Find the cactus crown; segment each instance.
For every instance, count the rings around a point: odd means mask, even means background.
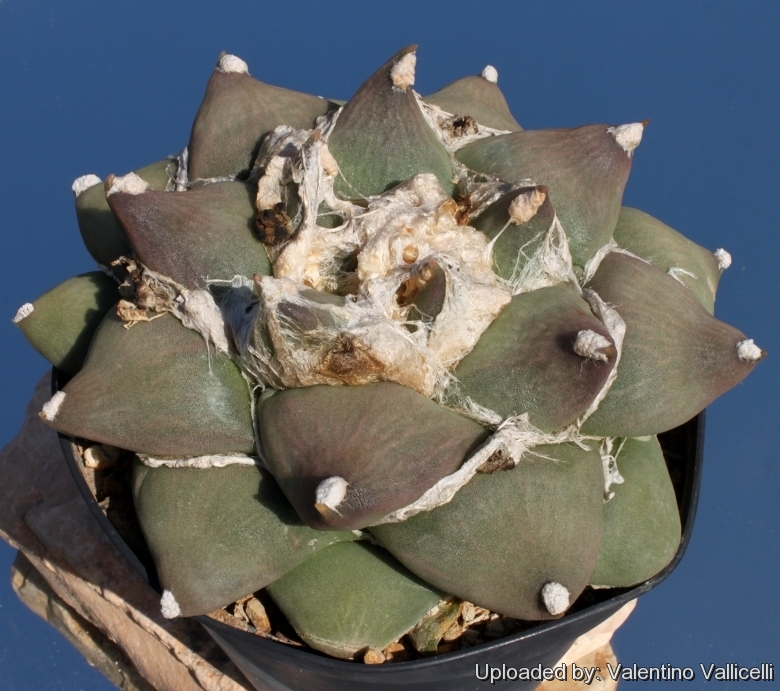
[[[103,271],[77,276],[20,309],[13,321],[53,364],[74,376],[41,412],[46,423],[72,437],[133,452],[135,507],[166,591],[162,608],[170,615],[206,613],[265,587],[307,643],[342,658],[389,644],[425,618],[450,616],[453,602],[472,602],[508,617],[532,621],[561,616],[586,586],[623,587],[646,580],[670,562],[680,538],[679,514],[656,434],[683,424],[747,374],[764,354],[750,339],[712,316],[717,282],[731,260],[725,249],[711,253],[645,213],[620,206],[624,189],[646,122],[526,132],[510,114],[492,65],[425,98],[414,92],[416,46],[401,50],[374,73],[345,105],[264,84],[235,55],[220,55],[183,153],[121,177],[82,176],[73,185],[82,238]],[[351,602],[370,613],[359,625],[347,615]],[[307,600],[316,582],[316,610]]]

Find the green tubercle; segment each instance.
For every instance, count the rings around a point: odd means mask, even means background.
[[[503,195],[484,210],[470,225],[481,231],[491,240],[495,240],[493,247],[493,267],[496,274],[508,281],[519,275],[530,259],[541,246],[555,218],[555,211],[550,200],[547,187],[541,186],[519,188]]]
[[[354,533],[315,531],[304,525],[282,495],[270,474],[254,465],[230,465],[218,468],[150,468],[137,461],[134,467],[133,496],[140,524],[153,557],[161,585],[172,593],[184,616],[203,614],[224,606],[271,583],[322,549],[339,541],[356,539]]]
[[[119,296],[117,282],[102,272],[98,271],[76,276],[50,290],[33,302],[22,306],[13,320],[33,347],[54,366],[69,374],[75,374],[82,366],[94,334],[108,310],[118,302]]]
[[[457,470],[471,453],[489,435],[482,426],[437,404],[409,388],[389,382],[355,386],[312,386],[280,392],[263,400],[257,412],[259,430],[269,469],[304,521],[315,528],[360,529],[413,502],[443,477]]]
[[[171,314],[163,314],[148,322],[140,322],[127,329],[116,313],[110,312],[98,328],[83,369],[44,407],[43,420],[62,433],[154,456],[178,458],[211,454],[252,453],[254,440],[248,387],[235,364],[226,357],[208,349],[201,335],[185,327]]]
[[[497,84],[498,76],[497,71],[491,66],[487,66],[479,76],[469,76],[455,81],[435,93],[425,97],[425,101],[455,115],[472,117],[479,123],[490,128],[515,132],[523,129],[511,114],[505,98]]]
[[[548,188],[551,201],[566,232],[574,264],[582,269],[602,246],[609,242],[617,222],[624,188],[631,168],[633,148],[637,146],[641,137],[642,124],[620,126],[592,125],[569,129],[543,130],[529,130],[478,140],[456,151],[456,158],[474,172],[496,175],[507,182],[519,182],[530,179]]]
[[[441,594],[412,574],[383,549],[358,542],[337,544],[320,552],[269,586],[268,592],[304,641],[312,647],[339,658],[350,659],[370,647],[381,650],[407,632],[442,598]]]
[[[124,234],[108,205],[104,184],[97,176],[89,175],[75,180],[73,187],[78,224],[85,247],[98,264],[107,267],[120,256],[129,256],[132,251]],[[152,190],[164,191],[176,174],[176,163],[168,158],[134,171]]]
[[[287,125],[297,129],[311,129],[316,119],[335,107],[333,103],[321,98],[266,84],[249,75],[247,64],[238,57],[222,53],[208,83],[203,101],[196,115],[189,141],[189,159],[188,174],[191,181],[218,178],[245,178],[249,172],[263,137],[280,125]]]
[[[346,198],[357,198],[381,193],[420,173],[434,173],[444,189],[450,194],[455,190],[451,180],[454,174],[449,154],[426,121],[410,87],[414,82],[414,65],[416,46],[411,46],[400,51],[369,78],[343,108],[328,141],[329,148],[338,163],[341,173],[334,186],[335,190]]]
[[[619,246],[647,261],[652,265],[675,278],[689,289],[710,314],[714,313],[715,295],[722,271],[721,264],[715,254],[693,242],[669,226],[638,209],[622,207],[614,233],[614,239]]]
[[[655,436],[645,441],[634,439],[616,439],[614,443],[615,459],[618,470],[625,482],[612,485],[610,491],[615,495],[604,505],[604,534],[598,558],[590,581],[594,586],[627,587],[643,582],[661,571],[671,560],[679,547],[681,536],[681,522],[675,494],[660,445]]]
[[[572,444],[538,446],[526,453],[513,469],[477,475],[446,504],[398,523],[375,526],[370,529],[380,543],[409,568],[435,587],[498,613],[527,620],[549,619],[555,616],[543,605],[542,590],[548,584],[559,584],[566,588],[572,603],[587,584],[596,561],[603,530],[603,475],[600,455],[596,449],[584,450]]]
[[[614,365],[616,353],[609,333],[572,286],[564,285],[545,288],[515,296],[483,334],[475,347],[455,368],[454,374],[460,383],[459,393],[496,412],[502,417],[529,413],[531,424],[544,431],[555,431],[572,423],[586,410],[602,388]],[[578,334],[589,330],[605,339],[606,348],[601,359],[584,358],[574,350]]]
[[[270,275],[271,266],[265,247],[255,234],[254,226],[256,186],[238,182],[219,182],[183,192],[159,192],[148,190],[138,194],[115,192],[109,194],[109,204],[136,255],[147,267],[172,279],[190,289],[205,287],[210,279],[231,280],[236,274],[250,277],[256,274]]]
[[[604,259],[587,287],[596,291],[603,301],[616,305],[626,324],[626,334],[617,378],[596,411],[585,423],[582,429],[585,434],[614,437],[642,436],[667,431],[691,419],[718,396],[744,379],[763,355],[754,345],[755,354],[745,355],[746,336],[738,330],[712,317],[690,291],[678,281],[647,263],[621,253],[611,253]]]

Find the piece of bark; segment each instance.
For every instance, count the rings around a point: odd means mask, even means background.
[[[158,691],[242,691],[250,688],[235,667],[197,623],[190,620],[166,620],[161,616],[159,597],[136,573],[108,539],[79,493],[68,472],[56,433],[41,422],[37,414],[50,396],[50,377],[47,373],[37,386],[19,434],[0,451],[0,471],[5,480],[0,485],[0,537],[19,549],[42,576],[51,590],[77,614],[113,640],[133,663],[142,677]]]
[[[89,664],[95,667],[112,683],[123,691],[156,691],[153,687],[142,677],[126,654],[101,631],[80,615],[54,592],[43,577],[32,565],[22,552],[19,552],[12,566],[11,575],[12,587],[19,598],[29,609],[49,623],[63,635],[86,659]]]

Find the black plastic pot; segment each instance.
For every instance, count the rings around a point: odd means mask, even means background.
[[[552,667],[561,659],[576,638],[601,623],[628,602],[658,585],[676,568],[686,550],[692,532],[698,499],[703,459],[704,417],[702,412],[697,418],[659,437],[675,488],[683,527],[681,543],[674,558],[664,570],[643,584],[629,589],[587,590],[563,619],[542,623],[529,630],[475,647],[426,659],[375,666],[338,660],[313,652],[296,649],[228,626],[204,616],[194,617],[204,627],[254,686],[260,691],[476,691],[498,688],[515,691],[535,689],[540,679],[514,680],[520,669],[538,670]],[[153,564],[132,551],[102,511],[86,482],[73,451],[71,438],[60,435],[63,454],[76,484],[95,517],[113,543],[137,571],[152,587],[161,592]],[[52,391],[58,391],[60,381],[56,369],[52,376]]]

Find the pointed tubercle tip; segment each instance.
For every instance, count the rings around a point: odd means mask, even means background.
[[[71,188],[75,196],[77,197],[91,187],[102,182],[101,178],[93,174],[88,174],[75,179]]]
[[[231,54],[224,54],[220,56],[217,68],[221,73],[226,73],[249,74],[248,65],[243,59]]]
[[[754,343],[753,339],[747,339],[737,343],[737,351],[739,359],[744,362],[753,363],[757,362],[763,358],[767,353]]]
[[[555,616],[562,614],[567,610],[570,604],[570,593],[564,586],[556,582],[548,582],[542,589],[541,594],[543,602],[549,613]]]
[[[339,514],[338,509],[345,497],[349,482],[338,476],[333,476],[322,481],[317,487],[315,494],[315,507],[321,513],[325,514],[329,510]]]
[[[172,592],[168,590],[164,590],[160,602],[160,610],[163,616],[167,619],[173,619],[181,616],[181,609]]]
[[[52,397],[42,408],[41,414],[44,419],[50,422],[54,421],[61,406],[65,399],[66,395],[64,391],[57,391]]]
[[[133,172],[126,175],[118,177],[112,175],[107,178],[106,183],[106,197],[116,193],[125,193],[135,195],[141,194],[145,192],[149,189],[148,183]]]
[[[578,332],[574,346],[575,353],[585,358],[607,362],[610,354],[614,349],[612,342],[604,336],[589,329]]]
[[[34,310],[34,305],[31,303],[25,303],[18,309],[15,315],[12,320],[12,324],[17,324],[30,315]]]
[[[416,52],[412,51],[405,54],[391,67],[390,75],[393,85],[400,90],[404,91],[410,86],[415,84]]]
[[[717,260],[719,270],[722,272],[729,268],[732,263],[732,258],[729,252],[722,248],[718,248],[714,254]]]
[[[631,123],[609,128],[607,131],[612,134],[615,140],[626,153],[630,157],[635,149],[641,142],[645,126],[650,122],[646,120],[641,122]]]
[[[482,71],[481,76],[489,82],[495,84],[498,82],[498,72],[495,67],[491,65],[487,65]]]

